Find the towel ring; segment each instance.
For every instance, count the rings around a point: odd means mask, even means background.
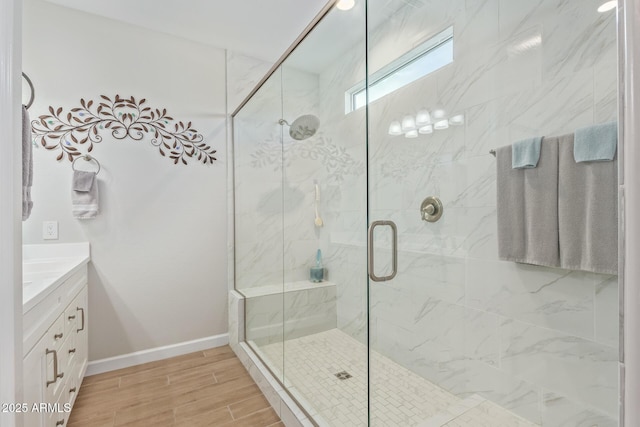
[[[97,159],[93,157],[88,154],[85,154],[87,155],[77,157],[73,162],[72,164],[72,168],[75,172],[76,170],[75,165],[78,160],[83,159],[86,161],[93,161],[97,164],[98,170],[95,172],[97,176],[101,169],[101,166]]]
[[[27,82],[30,88],[31,92],[29,100],[25,107],[28,109],[31,107],[34,101],[35,97],[35,91],[34,86],[30,78],[23,72],[22,71],[22,76]]]

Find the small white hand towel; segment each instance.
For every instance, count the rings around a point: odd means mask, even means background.
[[[96,172],[74,171],[72,186],[72,213],[75,218],[80,219],[91,219],[97,216],[99,209],[98,180],[97,182]]]

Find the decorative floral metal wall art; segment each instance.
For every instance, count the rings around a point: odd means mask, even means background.
[[[213,163],[216,151],[204,142],[203,136],[194,129],[191,122],[176,121],[168,115],[166,109],[153,109],[145,105],[146,99],[137,100],[132,96],[127,99],[116,95],[114,100],[102,94],[99,102],[80,100],[81,107],[73,108],[65,114],[62,107],[56,108],[49,106],[49,114],[41,116],[32,122],[33,138],[47,150],[59,150],[58,161],[66,158],[70,161],[83,154],[77,146],[87,146],[87,152],[91,152],[96,144],[102,141],[102,133],[110,132],[111,136],[119,140],[130,138],[138,142],[148,135],[152,145],[158,147],[160,154],[173,160],[174,164],[181,162],[186,165],[188,158],[195,158],[204,164]]]

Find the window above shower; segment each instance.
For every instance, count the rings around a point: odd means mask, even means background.
[[[369,103],[379,99],[453,62],[453,48],[454,44],[453,25],[438,34],[421,43],[406,53],[390,62],[379,70],[371,74],[369,78]],[[365,106],[367,101],[366,90],[366,81],[362,81],[345,92],[345,114],[355,111]]]

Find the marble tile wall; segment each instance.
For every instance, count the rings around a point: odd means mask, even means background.
[[[292,339],[336,328],[336,286],[321,287],[253,297],[246,297],[246,339],[252,341],[261,346],[283,341],[283,339]]]
[[[305,279],[320,244],[320,233],[314,226],[314,181],[324,181],[325,171],[322,163],[317,161],[318,148],[327,150],[327,143],[321,132],[306,141],[295,141],[288,134],[289,127],[277,123],[282,117],[290,123],[302,114],[317,114],[317,76],[284,66],[276,72],[254,96],[251,101],[234,119],[235,156],[236,232],[236,285],[239,289],[273,285]]]

